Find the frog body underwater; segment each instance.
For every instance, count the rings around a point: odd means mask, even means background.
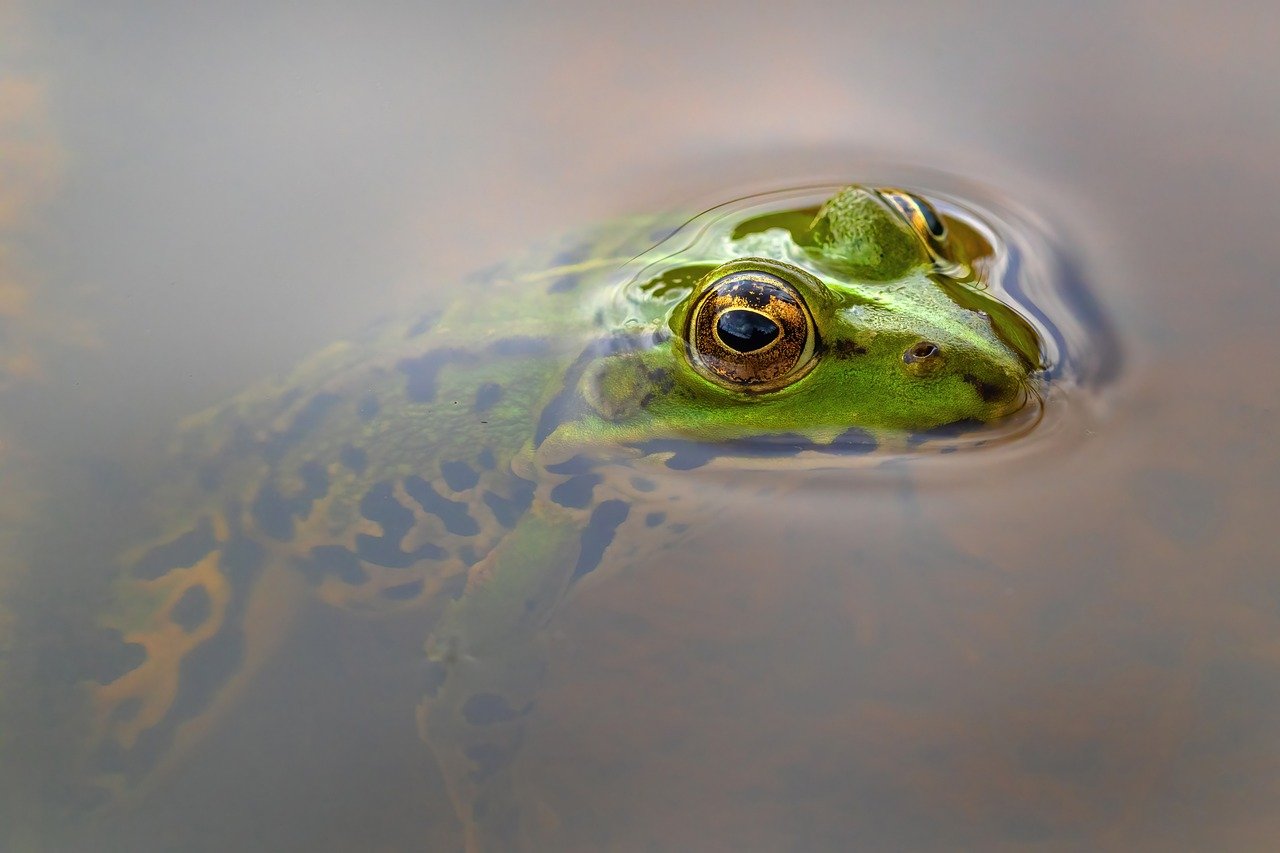
[[[662,493],[641,468],[687,469],[743,443],[780,436],[821,453],[858,448],[954,423],[992,423],[1028,406],[1041,357],[1033,328],[988,292],[973,269],[974,246],[950,234],[947,221],[921,196],[895,188],[844,187],[821,206],[707,214],[665,239],[651,221],[624,223],[542,261],[501,268],[445,310],[390,322],[369,337],[329,348],[282,382],[261,386],[189,422],[166,469],[180,473],[156,493],[156,538],[126,555],[100,622],[121,641],[114,666],[86,685],[92,708],[91,760],[104,781],[123,794],[152,777],[265,653],[253,599],[264,578],[281,573],[300,578],[331,605],[372,612],[420,607],[433,618],[424,630],[434,677],[418,710],[419,732],[440,766],[470,849],[519,849],[530,810],[513,768],[544,664],[540,638],[572,585],[610,559],[610,546],[628,527],[662,527]]]

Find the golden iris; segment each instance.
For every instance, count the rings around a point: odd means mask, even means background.
[[[764,271],[747,269],[728,273],[710,284],[691,311],[687,339],[692,363],[707,378],[722,385],[753,391],[774,390],[799,378],[813,361],[815,335],[809,310],[795,287],[781,277]]]

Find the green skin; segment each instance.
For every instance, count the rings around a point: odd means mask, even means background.
[[[820,447],[854,427],[886,445],[907,433],[963,421],[993,421],[1025,406],[1040,353],[1032,329],[969,276],[965,245],[930,240],[876,190],[850,186],[817,210],[777,210],[751,221],[730,213],[698,220],[634,264],[625,263],[654,243],[652,222],[625,222],[564,253],[494,272],[465,299],[436,317],[392,322],[373,336],[322,352],[283,382],[257,388],[188,424],[156,494],[157,537],[128,555],[101,620],[129,649],[113,679],[86,684],[95,724],[86,755],[114,757],[94,778],[125,796],[153,782],[232,698],[267,652],[280,614],[255,602],[301,581],[330,604],[368,611],[421,607],[432,618],[427,650],[439,680],[417,711],[421,734],[441,769],[470,850],[518,849],[531,843],[537,809],[520,783],[518,749],[543,670],[545,626],[574,583],[601,565],[624,562],[613,540],[650,542],[677,525],[645,529],[641,520],[664,504],[674,478],[657,488],[638,473],[659,471],[686,442],[716,443],[786,433]],[[687,339],[690,312],[705,289],[732,271],[765,271],[792,285],[812,316],[811,361],[765,391],[718,382],[701,370]],[[924,363],[903,356],[926,340],[938,351]],[[209,664],[225,649],[240,649],[234,668]]]

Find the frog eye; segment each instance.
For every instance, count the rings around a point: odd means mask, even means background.
[[[943,241],[947,239],[947,229],[945,223],[930,203],[919,196],[899,189],[883,188],[879,190],[880,195],[898,210],[918,234],[936,251],[941,251]]]
[[[737,389],[756,391],[776,390],[802,377],[813,363],[816,333],[810,311],[795,287],[780,276],[758,270],[746,269],[732,272],[712,281],[698,298],[690,314],[686,338],[691,362],[704,377],[719,384]]]
[[[934,342],[922,340],[909,347],[904,353],[902,359],[909,372],[919,375],[929,375],[941,367],[944,361],[942,349]]]

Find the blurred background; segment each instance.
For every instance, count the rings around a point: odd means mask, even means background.
[[[1075,258],[1117,331],[1126,357],[1118,379],[1093,401],[1105,415],[1059,459],[1019,463],[964,490],[922,491],[918,507],[937,535],[972,560],[950,575],[941,548],[912,556],[890,535],[832,543],[915,569],[910,586],[891,570],[847,593],[880,619],[883,676],[952,686],[904,716],[866,710],[855,736],[815,735],[794,748],[824,768],[803,810],[781,808],[804,786],[768,794],[769,808],[707,794],[725,777],[786,725],[785,703],[679,765],[644,766],[601,798],[638,803],[633,814],[594,803],[618,850],[651,844],[720,849],[1023,844],[1099,847],[1271,849],[1280,835],[1273,803],[1280,792],[1280,554],[1271,511],[1280,495],[1274,339],[1280,312],[1273,244],[1280,221],[1280,13],[1274,3],[1020,2],[516,4],[0,1],[0,509],[16,519],[34,506],[32,481],[86,479],[109,491],[131,458],[177,419],[405,304],[449,295],[461,276],[565,230],[632,212],[708,207],[730,197],[817,180],[874,179],[878,162],[937,169],[974,181],[1036,216]],[[833,578],[814,574],[810,584],[756,588],[751,600],[779,626],[755,659],[726,657],[730,684],[759,675],[760,704],[779,691],[804,696],[842,664],[843,620],[809,622]],[[392,848],[423,841],[391,799],[382,811],[339,788],[328,824],[309,813],[299,763],[266,788],[290,807],[196,824],[226,845],[252,838],[342,848],[358,837]],[[566,614],[563,667],[604,680],[597,695],[635,703],[607,674],[627,650],[600,642],[603,614],[677,615],[671,601],[634,582],[579,598]],[[535,749],[550,757],[598,743],[576,767],[602,761],[610,741],[638,750],[659,736],[619,724],[591,735],[600,710],[566,681]],[[124,849],[198,814],[235,771],[202,788],[106,838]],[[823,498],[833,525],[885,511],[868,496]],[[375,780],[384,772],[368,753],[332,755],[326,771]],[[360,628],[343,642],[370,649],[421,630]],[[593,787],[547,758],[557,790],[587,795]],[[709,608],[683,617],[728,627],[741,613]],[[822,797],[857,776],[857,809]],[[778,680],[797,659],[814,666],[811,682]],[[694,680],[649,694],[680,702],[702,681]],[[734,576],[721,574],[700,600],[713,602]],[[287,728],[289,697],[270,705]]]
[[[443,292],[461,276],[552,233],[623,213],[718,199],[726,192],[852,174],[869,155],[942,169],[990,184],[1056,223],[1104,266],[1106,299],[1142,304],[1144,315],[1194,301],[1197,313],[1251,291],[1235,266],[1231,282],[1213,281],[1211,299],[1171,300],[1171,281],[1221,278],[1224,260],[1258,253],[1251,221],[1275,212],[1277,123],[1273,9],[1267,4],[1095,4],[955,3],[641,4],[604,10],[588,4],[371,4],[357,11],[342,3],[24,3],[7,0],[3,53],[7,123],[26,122],[40,153],[6,158],[6,173],[20,176],[25,234],[9,238],[8,264],[24,262],[40,308],[91,321],[93,353],[68,364],[77,410],[103,429],[122,428],[142,411],[173,415],[218,397],[384,311],[390,299],[428,289]],[[1252,318],[1275,303],[1254,298]]]

